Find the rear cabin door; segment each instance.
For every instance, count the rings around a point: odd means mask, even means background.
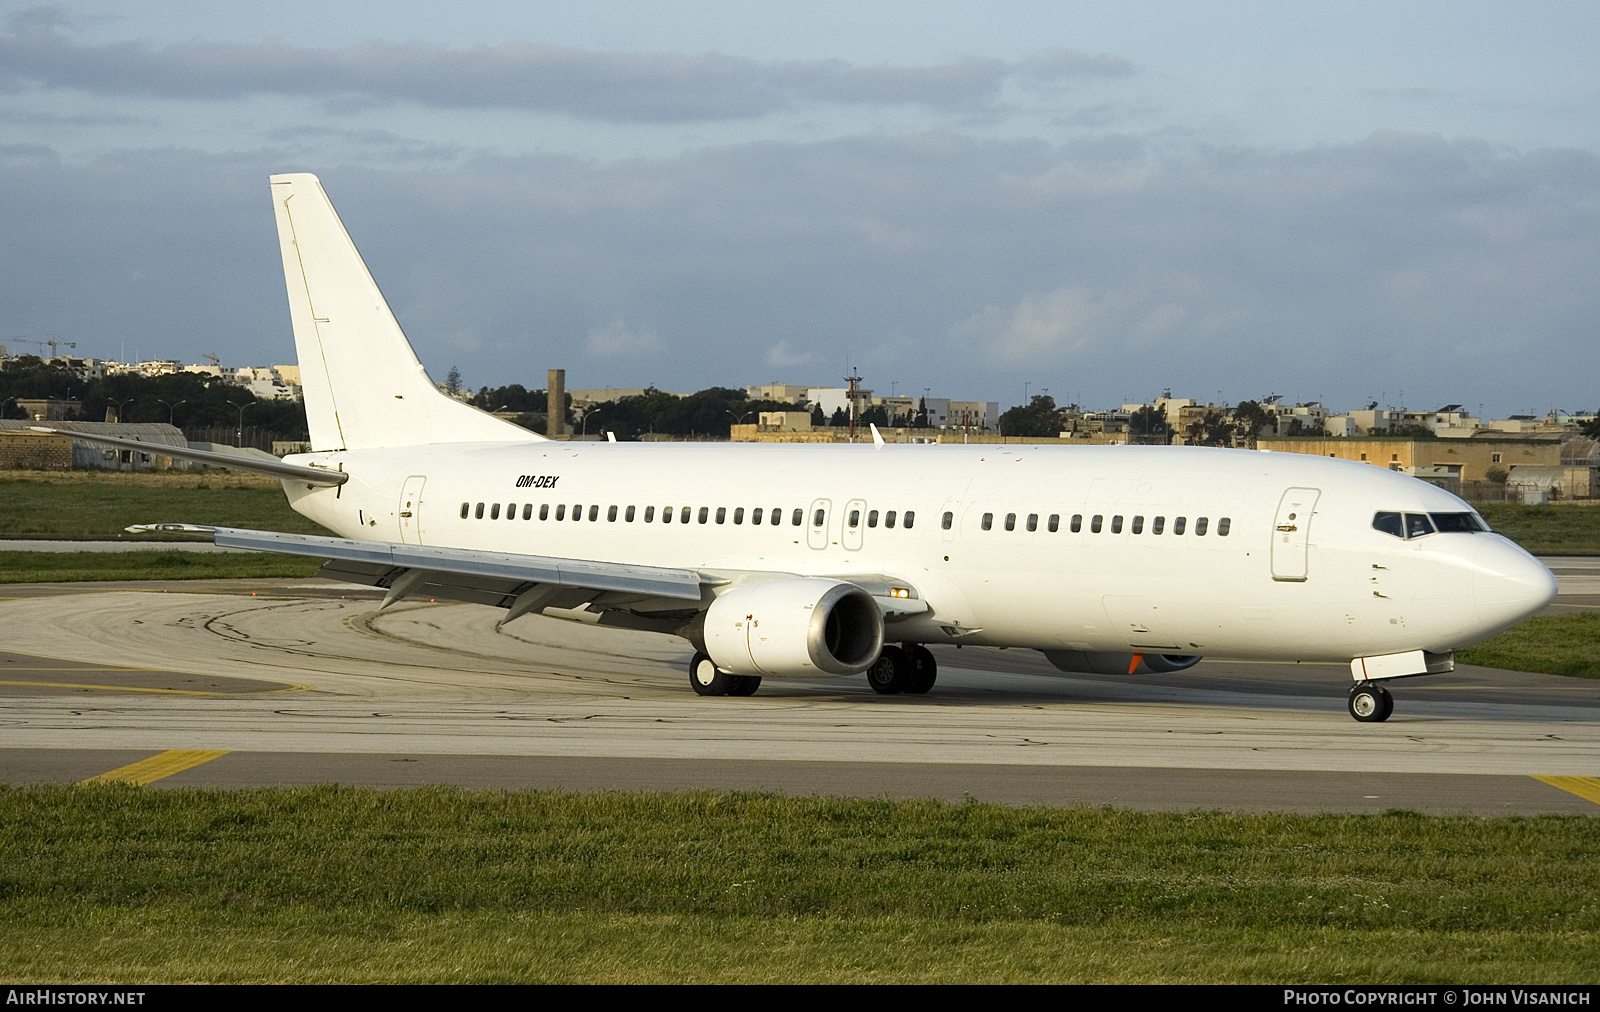
[[[400,498],[398,516],[402,543],[422,545],[420,517],[421,494],[426,476],[414,475],[406,478]]]
[[[1278,506],[1272,531],[1271,558],[1272,579],[1282,582],[1304,582],[1308,572],[1309,528],[1321,490],[1306,488],[1291,488],[1284,493]]]

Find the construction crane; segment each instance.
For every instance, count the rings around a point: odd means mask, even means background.
[[[64,345],[70,349],[75,349],[77,343],[61,341],[58,336],[52,335],[50,339],[41,341],[19,338],[8,338],[7,343],[23,343],[33,345],[42,348],[48,347],[50,351],[50,358],[56,358],[58,346]]]

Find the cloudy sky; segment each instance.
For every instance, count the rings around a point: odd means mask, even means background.
[[[775,381],[830,385],[856,366],[872,389],[1020,402],[1026,389],[1097,407],[1172,393],[1228,402],[1275,393],[1337,406],[1462,404],[1489,414],[1600,407],[1600,5],[1576,3],[996,3],[606,3],[308,3],[151,2],[0,8],[0,344],[55,335],[100,358],[220,356],[229,365],[292,361],[293,352],[266,179],[274,171],[318,173],[430,372],[459,367],[467,383],[542,386],[545,368],[565,366],[570,387],[653,385],[674,390]]]

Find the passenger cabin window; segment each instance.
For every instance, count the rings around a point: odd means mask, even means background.
[[[523,506],[522,520],[532,520],[533,504],[529,503]]]
[[[915,520],[915,511],[904,511],[902,523],[904,529],[913,529]]]
[[[1201,517],[1196,519],[1195,530],[1196,536],[1203,536],[1207,533],[1208,518]]]
[[[891,510],[885,513],[884,518],[884,526],[891,529],[896,527],[897,511]]]
[[[803,523],[803,511],[800,507],[793,510],[791,522],[792,526],[801,526]],[[822,512],[819,511],[819,518]]]
[[[1082,515],[1074,515],[1071,520],[1070,529],[1072,533],[1079,533],[1082,529]]]
[[[825,510],[819,507],[814,513],[812,524],[815,528],[824,526],[825,520]]]
[[[993,513],[986,513],[982,515],[981,526],[982,530],[987,531],[992,529],[993,523]]]
[[[480,502],[476,504],[475,513],[475,519],[483,519],[484,517],[485,504]]]
[[[763,514],[763,508],[758,507],[751,510],[751,523],[753,526],[762,524]],[[736,524],[738,521],[738,515],[736,512]]]
[[[869,510],[867,517],[867,526],[870,528],[876,528],[878,525],[879,515],[879,511],[875,510]]]
[[[566,508],[565,504],[557,504],[555,518],[557,521],[561,521],[565,519],[565,514]]]
[[[1123,518],[1120,514],[1112,517],[1111,529],[1111,533],[1116,534],[1121,534],[1123,523]]]
[[[707,523],[709,518],[709,508],[704,506],[699,508],[698,515],[698,523],[703,525]]]
[[[1227,537],[1231,528],[1231,518],[1224,517],[1219,519],[1216,532],[1218,537]]]
[[[612,504],[608,509],[607,518],[608,522],[616,522],[618,518],[618,506]]]
[[[1178,517],[1174,519],[1173,532],[1176,535],[1182,535],[1185,533],[1186,521],[1186,517]]]
[[[1137,515],[1132,518],[1131,532],[1136,535],[1143,533],[1144,519],[1143,515]]]
[[[655,507],[651,506],[646,506],[642,522],[649,523],[654,522]]]
[[[679,515],[679,522],[683,524],[687,524],[690,522],[691,512],[691,507],[685,506],[680,508]],[[701,522],[705,522],[703,518]]]
[[[725,524],[727,516],[727,511],[725,507],[717,507],[715,518],[717,524],[721,525]]]
[[[540,504],[539,519],[542,521],[549,520],[549,504]]]
[[[470,504],[466,502],[461,503],[460,518],[465,519],[469,518]]]
[[[1038,514],[1029,514],[1027,521],[1027,530],[1031,532],[1037,531],[1038,527]]]
[[[599,509],[598,505],[591,505],[589,508],[588,521],[593,522],[598,520]]]
[[[625,522],[630,523],[635,522],[635,513],[636,507],[630,504],[625,511]]]
[[[858,509],[849,511],[848,520],[848,526],[853,529],[859,526],[861,521],[861,511]]]
[[[1161,516],[1153,518],[1152,525],[1152,535],[1162,535],[1165,523],[1165,518]]]
[[[953,513],[949,511],[943,512],[941,524],[943,529],[950,530],[953,524]]]
[[[490,518],[491,520],[499,518],[501,505],[498,503],[492,503],[490,510]]]
[[[781,508],[772,508],[770,512],[770,525],[777,526],[781,524]]]
[[[1102,528],[1103,515],[1094,515],[1091,521],[1091,533],[1100,533]]]
[[[1060,515],[1056,514],[1051,514],[1048,520],[1048,528],[1049,532],[1054,533],[1059,531],[1059,527]]]
[[[735,525],[742,525],[744,521],[745,509],[741,507],[739,508],[735,508],[733,516],[733,521]]]
[[[665,524],[669,524],[673,522],[674,511],[673,507],[668,506],[662,508],[662,522]]]
[[[1005,521],[1005,529],[1008,531],[1014,531],[1016,524],[1016,513],[1007,513]]]

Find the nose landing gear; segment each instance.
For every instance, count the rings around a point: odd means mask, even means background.
[[[1352,687],[1348,699],[1348,710],[1352,717],[1359,722],[1382,722],[1388,719],[1393,709],[1393,698],[1385,687],[1368,682],[1362,682]]]

